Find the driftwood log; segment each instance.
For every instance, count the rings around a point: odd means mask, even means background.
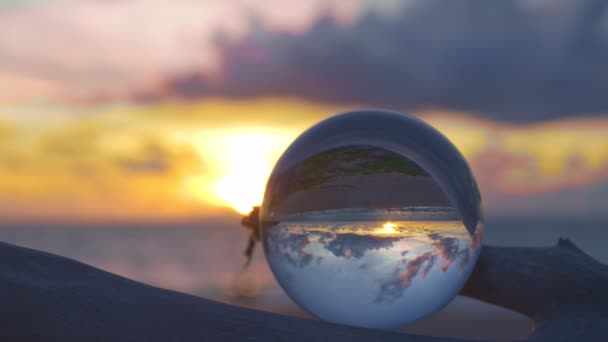
[[[411,335],[395,332],[348,327],[319,321],[283,316],[224,304],[176,292],[153,287],[109,273],[67,258],[0,242],[0,341],[164,341],[425,341],[465,341],[454,339]],[[521,312],[534,319],[535,327],[528,341],[608,341],[608,267],[588,256],[566,239],[560,239],[556,246],[543,248],[520,248],[484,246],[476,268],[462,294]]]

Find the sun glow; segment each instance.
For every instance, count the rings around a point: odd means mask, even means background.
[[[264,129],[230,130],[201,132],[194,140],[201,157],[208,165],[204,179],[190,179],[187,184],[188,191],[193,191],[196,197],[215,205],[231,207],[241,214],[246,214],[250,212],[253,206],[260,205],[262,201],[267,179],[276,161],[284,150],[293,139],[296,134],[286,131]]]

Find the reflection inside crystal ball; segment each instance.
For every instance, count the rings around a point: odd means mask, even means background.
[[[337,323],[374,328],[394,328],[420,319],[442,308],[459,292],[471,273],[479,254],[483,230],[479,192],[467,164],[449,141],[429,126],[413,117],[382,111],[360,111],[341,115],[314,126],[294,142],[278,162],[269,180],[261,213],[261,234],[267,259],[276,278],[288,295],[302,308],[322,319]]]

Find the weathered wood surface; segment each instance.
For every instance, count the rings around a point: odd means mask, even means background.
[[[0,341],[147,341],[396,341],[407,342],[464,341],[453,339],[410,335],[394,332],[347,327],[318,321],[282,316],[228,305],[172,291],[156,288],[109,273],[70,259],[0,242]],[[483,247],[477,267],[462,294],[521,312],[533,318],[536,323],[534,332],[530,336],[529,341],[608,341],[608,267],[589,257],[567,240],[560,240],[556,246],[544,248]]]
[[[476,268],[461,294],[518,311],[532,318],[535,322],[535,328],[528,341],[608,341],[608,266],[597,261],[583,252],[568,239],[560,239],[555,246],[543,248],[484,247]]]

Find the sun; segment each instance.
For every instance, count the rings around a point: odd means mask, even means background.
[[[388,235],[397,233],[396,226],[396,225],[390,222],[388,222],[384,224],[379,232],[381,234],[386,234]]]
[[[248,129],[224,129],[201,132],[192,140],[206,166],[205,175],[198,178],[189,179],[187,185],[192,195],[211,204],[218,206],[230,207],[242,214],[247,214],[251,211],[253,206],[258,206],[262,202],[267,180],[278,158],[293,139],[297,133],[284,130],[261,128],[250,128]]]
[[[213,192],[221,202],[228,205],[241,214],[246,214],[250,212],[253,206],[260,205],[263,199],[266,180],[271,172],[272,166],[270,163],[255,158],[255,154],[233,154],[238,161],[235,161],[232,166],[228,168],[227,173],[216,182],[213,187]]]

